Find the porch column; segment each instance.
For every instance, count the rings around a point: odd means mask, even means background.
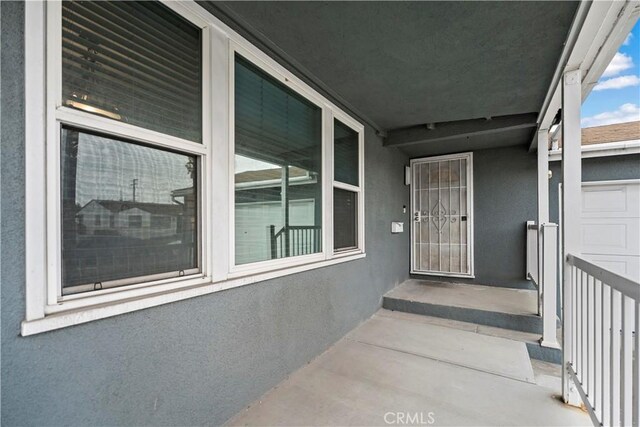
[[[580,120],[581,98],[581,70],[566,71],[562,80],[562,136],[563,140],[562,149],[562,225],[563,301],[563,398],[566,403],[577,406],[581,405],[581,399],[576,387],[567,371],[568,364],[572,359],[571,350],[572,334],[575,327],[572,323],[571,304],[567,303],[567,299],[571,297],[571,268],[567,261],[567,254],[580,254],[581,250],[580,222],[581,218],[581,129]]]

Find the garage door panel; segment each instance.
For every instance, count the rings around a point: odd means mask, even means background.
[[[639,213],[640,197],[640,185],[636,184],[627,184],[623,185],[587,185],[583,186],[582,201],[582,206],[583,218],[620,217],[638,217]]]
[[[625,182],[599,182],[583,183],[582,194],[581,238],[582,242],[582,253],[588,259],[608,270],[630,277],[635,280],[640,280],[640,181],[627,181]]]
[[[640,221],[634,218],[612,218],[604,219],[584,218],[582,224],[582,247],[584,253],[596,253],[625,255],[632,254],[640,254]]]

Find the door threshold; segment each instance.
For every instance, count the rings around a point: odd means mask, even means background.
[[[475,275],[458,274],[454,273],[431,272],[415,271],[411,270],[409,274],[416,275],[420,275],[438,277],[450,277],[459,278],[474,279]]]

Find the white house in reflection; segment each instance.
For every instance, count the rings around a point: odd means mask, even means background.
[[[84,235],[90,235],[121,236],[140,239],[149,239],[166,237],[180,233],[183,226],[182,218],[184,211],[183,205],[126,201],[104,200],[92,200],[79,210],[76,216],[79,234]]]

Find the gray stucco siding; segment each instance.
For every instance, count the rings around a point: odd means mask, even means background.
[[[395,149],[386,149],[370,127],[366,129],[365,175],[366,207],[366,258],[143,310],[29,337],[20,337],[19,333],[25,310],[24,205],[24,109],[24,4],[20,2],[2,2],[2,180],[1,317],[2,347],[1,420],[3,425],[183,425],[220,424],[323,351],[379,308],[383,293],[407,278],[409,267],[408,233],[391,235],[389,222],[409,219],[402,211],[403,204],[408,206],[409,190],[403,184],[403,166],[408,163],[406,156]]]

